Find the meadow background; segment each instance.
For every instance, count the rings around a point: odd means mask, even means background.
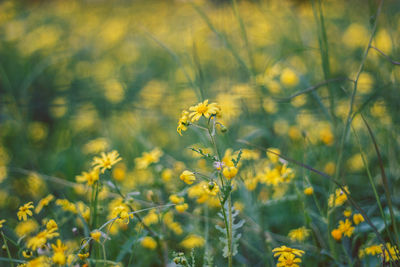
[[[368,223],[362,221],[351,236],[335,241],[331,234],[346,210],[358,211],[349,201],[337,208],[328,206],[329,195],[339,188],[331,180],[301,165],[306,165],[329,175],[348,187],[351,197],[366,213],[384,241],[396,245],[396,222],[400,221],[399,112],[400,105],[399,80],[400,4],[396,1],[375,1],[74,1],[1,1],[0,6],[0,219],[4,219],[2,246],[8,239],[8,248],[0,251],[1,266],[11,266],[7,259],[15,259],[15,265],[28,261],[21,253],[26,250],[26,240],[38,233],[50,218],[57,222],[61,239],[67,246],[66,255],[76,255],[82,240],[90,231],[84,221],[90,221],[92,187],[76,182],[76,176],[90,169],[93,157],[117,149],[122,159],[104,176],[99,195],[97,228],[108,220],[116,203],[123,202],[113,190],[113,184],[118,184],[136,210],[158,206],[140,213],[146,227],[136,217],[110,231],[105,244],[108,262],[104,262],[101,246],[95,243],[89,260],[79,260],[70,265],[87,263],[91,266],[173,266],[174,252],[183,252],[191,263],[191,250],[197,266],[228,266],[215,225],[223,223],[218,214],[220,205],[214,201],[203,202],[188,193],[188,187],[179,177],[184,170],[213,174],[213,164],[189,148],[196,147],[215,155],[209,139],[199,128],[191,127],[180,136],[176,129],[182,111],[206,99],[219,104],[222,116],[219,120],[228,131],[218,131],[218,149],[227,157],[242,149],[243,158],[232,193],[232,205],[240,211],[237,220],[244,220],[233,266],[275,266],[272,248],[284,245],[304,249],[303,266],[382,266],[382,257],[360,254],[364,247],[382,243]],[[262,178],[268,160],[275,164],[265,151],[269,148],[277,148],[295,175],[289,181],[273,183]],[[50,193],[55,199],[27,221],[19,221],[16,215],[19,207],[32,200],[35,205]],[[184,197],[189,209],[182,212],[169,205],[172,193]],[[306,240],[290,240],[288,231],[305,226],[309,231]],[[81,212],[74,212],[55,202],[65,198]],[[39,255],[53,255],[48,244],[48,252],[32,251],[34,259]],[[303,189],[313,187],[313,194],[304,194]],[[157,243],[142,241],[151,236]]]

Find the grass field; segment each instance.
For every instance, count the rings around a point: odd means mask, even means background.
[[[129,1],[125,0],[13,1],[0,1],[0,234],[0,266],[268,266],[287,267],[310,266],[399,266],[400,180],[400,91],[400,4],[395,1],[372,0],[366,1],[189,0]]]

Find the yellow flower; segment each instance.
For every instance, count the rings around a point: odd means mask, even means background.
[[[308,187],[304,189],[304,194],[307,195],[311,195],[315,192],[314,191],[313,187]]]
[[[128,224],[130,219],[133,219],[134,215],[133,214],[129,214],[129,208],[125,205],[119,205],[113,209],[112,216],[113,218],[118,217],[118,218],[116,221],[122,222],[126,224]]]
[[[349,209],[346,209],[343,213],[344,216],[346,217],[350,217],[352,213],[351,209],[347,208]]]
[[[147,237],[149,236],[142,238],[141,244],[143,247],[148,249],[153,250],[157,247],[157,242],[151,237]]]
[[[238,169],[237,168],[232,166],[233,167],[224,167],[223,170],[223,174],[227,179],[231,179],[235,177],[238,171]]]
[[[396,261],[399,259],[398,254],[399,256],[399,251],[397,247],[398,246],[393,246],[389,243],[386,243],[386,246],[389,251],[389,253],[386,249],[385,250],[383,245],[381,245],[382,250],[383,254],[382,252],[381,256],[384,257],[385,261]],[[390,257],[389,255],[390,252]]]
[[[194,183],[193,182],[197,179],[196,178],[193,172],[186,170],[180,175],[180,179],[184,181],[185,183],[190,185]]]
[[[374,256],[377,255],[381,254],[382,253],[382,249],[381,245],[374,245],[367,247],[364,249],[365,253],[365,254]]]
[[[40,232],[35,236],[29,239],[27,243],[27,247],[33,250],[37,250],[36,249],[41,247],[46,244],[47,240],[51,239],[60,235],[57,232],[56,234],[56,229],[52,228],[54,229],[48,230],[47,229]]]
[[[350,222],[347,218],[343,223],[342,219],[340,222],[339,220],[339,225],[338,229],[341,231],[344,236],[351,237],[351,236],[353,233],[355,228],[352,226],[351,221]]]
[[[150,164],[159,162],[160,157],[164,154],[163,153],[159,148],[155,148],[150,152],[144,152],[141,157],[135,159],[136,168],[139,169],[143,169],[147,168]]]
[[[100,231],[96,230],[92,232],[90,233],[92,234],[90,234],[93,239],[98,242],[100,241],[101,233]]]
[[[6,221],[7,220],[3,219],[1,220],[0,221],[0,230],[3,226],[3,225]]]
[[[353,221],[355,225],[357,225],[364,221],[364,218],[361,214],[357,213],[358,214],[354,214],[353,217]]]
[[[32,260],[26,263],[27,264],[23,267],[49,267],[51,266],[51,262],[49,258],[45,256],[39,256],[39,257]]]
[[[331,235],[336,241],[340,241],[342,237],[342,233],[339,229],[335,229],[331,231]]]
[[[219,186],[214,182],[210,182],[207,184],[203,184],[203,188],[205,192],[209,195],[215,196],[219,191]]]
[[[36,206],[35,211],[36,214],[40,213],[40,211],[44,208],[42,207],[48,206],[50,202],[54,199],[54,196],[51,194],[49,194],[49,195],[39,201],[38,205]]]
[[[22,253],[23,257],[28,259],[32,257],[33,253],[32,255],[32,251],[28,250],[24,250]]]
[[[76,180],[78,183],[82,183],[86,182],[89,186],[93,185],[95,182],[99,180],[99,169],[96,169],[96,168],[88,172],[83,172],[81,175],[77,176],[76,175]]]
[[[34,220],[29,219],[26,221],[19,222],[15,229],[15,231],[18,237],[21,237],[25,235],[28,235],[36,231],[39,227],[38,223]]]
[[[305,240],[310,234],[310,230],[305,228],[306,227],[302,227],[300,228],[291,230],[288,235],[288,236],[291,240],[292,241],[297,241],[301,242]]]
[[[187,210],[189,206],[188,205],[187,203],[183,203],[183,204],[176,205],[175,208],[179,213],[182,213]]]
[[[346,193],[342,191],[342,189],[338,188],[340,189],[336,189],[334,196],[332,193],[329,197],[328,202],[329,207],[338,207],[342,205],[347,201],[347,197]],[[348,195],[350,193],[347,186],[344,187],[344,188]]]
[[[282,84],[288,87],[292,87],[296,86],[299,82],[299,79],[297,75],[293,70],[289,68],[285,68],[282,72],[281,77],[280,75],[280,80]]]
[[[177,195],[174,194],[170,196],[169,199],[172,203],[176,204],[180,204],[180,203],[184,202],[184,198],[182,197],[177,196]]]
[[[56,245],[52,244],[51,247],[53,248],[54,254],[52,258],[52,259],[55,264],[64,265],[66,261],[66,258],[64,253],[67,248],[61,241],[62,240],[58,239]]]
[[[281,151],[279,149],[275,148],[269,148],[266,153],[267,155],[267,156],[272,163],[277,163],[279,160],[279,156],[277,156],[281,154]]]
[[[189,250],[190,250],[196,247],[200,247],[204,246],[205,242],[205,240],[201,237],[197,235],[193,234],[191,234],[185,238],[180,244],[183,247]]]
[[[49,231],[54,231],[58,230],[58,226],[56,222],[53,219],[49,220],[46,224],[46,229]]]
[[[27,219],[27,215],[32,216],[32,211],[30,210],[34,208],[33,203],[34,202],[29,202],[23,205],[24,206],[19,207],[19,211],[17,213],[18,219],[21,220],[26,221]]]
[[[101,157],[95,157],[93,160],[92,164],[94,168],[94,169],[98,169],[102,172],[100,173],[104,173],[106,169],[111,169],[113,165],[114,165],[123,159],[119,157],[119,153],[115,150],[114,151],[107,153],[107,154],[103,152],[101,153]]]
[[[301,263],[301,259],[296,257],[294,254],[286,254],[279,257],[278,262],[276,266],[279,267],[298,267],[300,266],[296,263]]]
[[[182,114],[178,122],[177,132],[182,136],[182,131],[186,131],[189,124],[189,112],[187,111],[182,111]]]
[[[282,247],[275,248],[271,251],[274,253],[274,257],[282,256],[287,255],[292,255],[290,254],[296,255],[300,257],[305,253],[303,250],[301,250],[284,246],[280,246]]]
[[[82,260],[84,260],[89,257],[89,252],[85,253],[82,253],[78,254],[78,257]]]
[[[208,100],[204,100],[206,101],[200,103],[195,106],[190,107],[189,110],[192,111],[189,116],[190,117],[192,122],[197,121],[203,116],[206,118],[208,118],[212,115],[217,115],[220,111],[220,109],[216,103],[214,103],[208,104]]]

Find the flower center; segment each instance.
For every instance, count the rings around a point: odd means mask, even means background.
[[[197,112],[203,114],[206,112],[207,112],[208,108],[206,105],[201,105],[197,108]]]

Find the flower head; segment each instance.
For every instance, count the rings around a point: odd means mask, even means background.
[[[354,214],[353,217],[353,221],[355,225],[357,225],[364,221],[364,218],[361,214],[357,213],[358,214]]]
[[[238,171],[238,169],[236,167],[232,166],[233,167],[228,166],[223,168],[223,174],[226,178],[230,180],[231,179],[235,177]]]
[[[78,183],[82,183],[86,182],[89,186],[93,185],[95,182],[99,180],[99,169],[97,168],[96,170],[96,168],[88,172],[83,172],[81,175],[77,176],[76,175],[76,180]]]
[[[301,257],[305,252],[302,250],[297,249],[284,246],[280,246],[282,247],[275,248],[271,251],[274,253],[274,257],[277,257],[283,255],[288,255],[293,254],[298,256]]]
[[[304,194],[307,195],[312,195],[314,192],[313,186],[312,188],[311,186],[304,189]]]
[[[36,214],[40,213],[40,211],[44,208],[42,207],[48,206],[50,202],[54,199],[54,196],[51,194],[49,194],[49,195],[39,201],[38,205],[36,206],[35,211]]]
[[[193,184],[193,183],[196,179],[196,178],[193,172],[186,170],[180,175],[180,179],[185,182],[185,183],[191,185],[189,184]]]
[[[151,237],[147,236],[142,239],[141,244],[143,247],[148,249],[153,250],[157,247],[157,242]]]
[[[180,213],[182,213],[186,211],[189,207],[187,203],[181,203],[183,204],[179,204],[175,206],[175,209]]]
[[[293,241],[297,241],[301,242],[305,240],[310,234],[310,230],[305,228],[306,227],[299,227],[301,228],[291,230],[288,235],[289,238]]]
[[[60,239],[58,239],[56,245],[52,244],[51,246],[53,249],[54,253],[52,259],[55,264],[64,265],[66,261],[66,257],[64,252],[66,251],[67,247],[62,243]]]
[[[220,110],[219,106],[215,103],[208,104],[208,100],[203,101],[205,102],[201,102],[198,104],[189,108],[190,111],[192,111],[189,116],[190,117],[192,122],[197,121],[203,116],[208,119],[211,115],[217,115],[220,111]]]
[[[141,157],[135,159],[136,168],[139,169],[143,169],[147,168],[150,164],[159,162],[160,157],[164,154],[163,153],[159,148],[155,148],[150,152],[144,152]]]
[[[338,229],[334,229],[331,231],[331,235],[336,241],[340,241],[342,237],[342,232]]]
[[[177,132],[182,136],[182,131],[186,131],[188,126],[189,126],[190,122],[189,121],[189,112],[184,110],[183,112],[182,110],[182,114],[178,122]]]
[[[284,254],[286,255],[281,255],[278,260],[277,267],[298,267],[300,266],[296,263],[301,263],[301,259],[296,257],[294,254]]]
[[[351,236],[353,233],[355,228],[352,226],[351,221],[350,222],[347,218],[343,223],[342,219],[340,222],[339,220],[339,225],[338,229],[342,232],[344,236],[351,237]]]
[[[93,160],[92,164],[94,168],[100,170],[102,174],[103,173],[108,169],[111,169],[113,165],[114,165],[123,159],[119,156],[119,154],[115,149],[114,151],[107,153],[102,152],[101,155],[101,157],[95,157]]]
[[[3,225],[6,221],[7,220],[3,219],[1,220],[0,221],[0,230],[3,226]]]
[[[19,207],[19,211],[17,213],[18,219],[21,220],[26,221],[27,219],[27,215],[32,216],[32,211],[30,210],[34,208],[33,203],[34,202],[29,202],[23,205],[24,206]]]
[[[215,196],[219,191],[219,186],[214,182],[209,182],[208,184],[204,184],[203,187],[204,191],[209,195]]]
[[[100,241],[101,233],[100,231],[96,230],[92,232],[90,233],[92,234],[90,234],[93,239],[98,242]]]
[[[172,203],[177,204],[183,203],[184,202],[184,198],[182,197],[177,196],[177,195],[174,194],[170,196],[169,199]]]

